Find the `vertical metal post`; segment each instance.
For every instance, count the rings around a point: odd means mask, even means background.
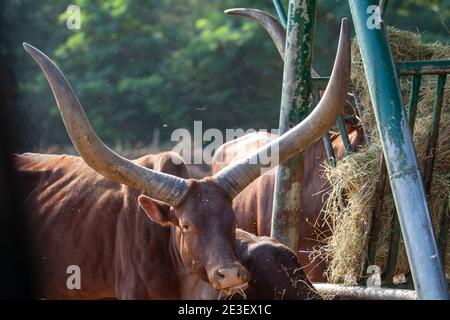
[[[339,132],[344,146],[345,151],[345,155],[347,155],[351,153],[351,146],[350,140],[347,133],[344,120],[342,116],[343,115],[340,115],[337,120]]]
[[[438,140],[439,132],[439,127],[441,115],[441,112],[443,104],[445,84],[447,75],[439,75],[438,78],[436,92],[436,98],[433,109],[432,118],[432,124],[431,129],[429,134],[428,149],[425,166],[424,173],[424,180],[425,190],[428,195],[431,188],[433,173],[435,159],[436,153],[436,148]]]
[[[420,75],[414,75],[413,78],[411,89],[409,106],[408,113],[409,122],[411,130],[411,134],[413,134],[414,130],[415,122],[416,118],[419,95],[420,87],[421,83],[422,75],[418,74]]]
[[[287,131],[307,116],[310,102],[311,86],[311,69],[313,45],[312,40],[314,35],[316,8],[316,0],[289,0],[285,59],[282,94],[279,127],[281,134]],[[279,166],[276,174],[271,232],[272,236],[296,252],[298,248],[299,227],[299,218],[301,206],[301,198],[303,172],[304,154],[294,156],[294,157]]]
[[[281,0],[273,0],[274,5],[279,17],[282,24],[286,29],[287,23],[287,19],[285,11],[281,2]]]
[[[419,299],[449,299],[448,291],[427,206],[422,179],[419,172],[410,129],[406,115],[402,105],[399,84],[384,25],[376,15],[377,11],[368,10],[370,6],[378,6],[378,0],[349,0],[351,11],[362,56],[378,129],[380,135],[388,173],[413,278]]]

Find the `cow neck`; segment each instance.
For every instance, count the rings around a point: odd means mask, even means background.
[[[180,253],[181,247],[182,236],[180,231],[179,231],[177,227],[172,225],[171,227],[170,225],[170,246],[169,248],[170,252],[170,256],[173,265],[178,274],[184,274],[189,273],[189,271],[184,264]]]
[[[180,251],[182,239],[182,235],[176,226],[171,226],[170,240],[170,257],[177,276],[181,299],[217,299],[217,295],[216,290],[212,289],[211,285],[203,280],[197,275],[191,272],[189,268],[184,263],[181,257]]]

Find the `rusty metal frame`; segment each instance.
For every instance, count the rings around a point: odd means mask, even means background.
[[[439,126],[441,111],[443,104],[444,89],[447,74],[450,74],[450,61],[445,61],[422,61],[400,62],[396,63],[397,74],[401,77],[405,77],[412,76],[410,95],[408,107],[408,118],[411,129],[413,135],[419,97],[422,76],[437,76],[437,82],[436,95],[432,117],[432,124],[430,129],[428,145],[428,155],[423,176],[424,182],[424,186],[426,194],[430,192],[434,162],[436,154],[436,147],[439,131]],[[376,246],[380,231],[380,223],[377,218],[383,205],[387,175],[386,165],[383,154],[380,160],[380,173],[375,195],[375,206],[372,214],[373,220],[370,232],[368,263],[373,265],[375,258]],[[394,268],[396,263],[398,253],[400,238],[400,233],[398,227],[398,220],[394,214],[393,219],[393,232],[390,241],[390,246],[387,269],[384,277],[387,285],[393,285]],[[441,228],[438,233],[438,239],[442,262],[445,263],[447,240],[448,226],[448,214],[446,214],[447,207],[444,205],[443,221],[442,219]]]
[[[380,136],[389,179],[404,241],[413,280],[419,299],[449,299],[448,287],[444,275],[436,240],[434,234],[427,205],[424,186],[420,175],[410,129],[402,102],[397,73],[390,49],[383,21],[378,16],[376,26],[368,23],[374,13],[367,9],[380,3],[376,0],[349,0],[350,7],[364,66],[377,125],[378,132]]]
[[[417,237],[412,230],[420,232],[413,223],[405,220],[408,214],[402,184],[409,179],[416,188],[416,202],[420,208],[417,218],[425,219],[426,227],[422,232],[426,239],[422,249],[430,253],[437,250],[424,194],[430,191],[436,146],[439,132],[439,123],[445,83],[450,61],[428,61],[398,62],[394,68],[382,20],[380,30],[371,32],[364,29],[368,5],[379,5],[380,14],[384,15],[388,1],[365,0],[361,1],[349,0],[360,46],[363,52],[363,58],[379,129],[383,142],[383,154],[380,160],[380,177],[376,187],[376,203],[373,210],[374,216],[370,232],[368,256],[368,263],[373,263],[375,259],[376,243],[379,237],[380,223],[376,218],[382,209],[386,183],[388,176],[393,189],[398,214],[402,220],[400,224],[396,214],[392,213],[394,231],[391,238],[387,272],[388,283],[392,283],[395,263],[397,259],[401,231],[407,235],[406,247],[419,298],[431,299],[448,298],[448,293],[444,286],[443,275],[439,257],[434,262],[423,260],[425,266],[420,265],[418,258],[425,257],[414,242]],[[397,141],[404,152],[400,157],[406,157],[407,167],[415,168],[415,175],[419,175],[411,138],[414,128],[422,75],[438,75],[438,81],[428,148],[429,156],[425,165],[424,186],[411,172],[403,175],[398,156],[387,143],[390,138]],[[306,102],[311,94],[313,99],[312,108],[316,105],[320,98],[319,90],[324,88],[327,82],[326,78],[310,79],[310,69],[304,64],[298,69],[300,77],[305,81],[312,80],[312,86],[309,82],[303,92],[301,111],[303,118],[306,111]],[[406,117],[402,107],[398,86],[398,76],[412,76],[412,86],[407,119],[411,127],[410,131],[404,129],[396,120]],[[286,220],[293,212],[276,217],[277,211],[282,213],[282,207],[289,207],[289,197],[279,194],[287,190],[292,181],[287,184],[279,184],[275,191],[275,196],[273,218],[273,226],[277,224],[276,219]],[[445,250],[447,243],[448,215],[444,213],[442,224],[439,234],[439,246],[441,250],[441,258],[445,262]],[[323,138],[329,164],[335,165],[336,161],[329,134]],[[347,133],[342,116],[338,121],[338,127],[343,139],[346,155],[351,152]],[[280,0],[272,0],[283,24],[287,25],[284,10]],[[378,94],[381,87],[385,87],[394,110],[386,109],[388,101]],[[292,5],[304,5],[306,9],[311,2],[298,0],[289,2],[289,10],[293,9]],[[305,52],[311,52],[310,38],[299,47],[297,42],[295,49],[299,50],[307,48]],[[282,113],[289,109],[291,116],[286,118],[292,121],[295,108],[282,106]],[[374,61],[370,61],[369,57],[382,61],[380,70],[376,70]],[[289,23],[298,22],[298,18],[290,14],[287,23],[289,32]],[[276,232],[278,236],[282,235],[283,227]],[[427,272],[432,276],[430,282],[426,278]],[[394,167],[396,171],[397,179],[392,176]],[[290,163],[291,168],[302,163]],[[288,31],[287,43],[292,40]],[[291,233],[291,244],[296,240]],[[287,53],[284,61],[289,62]],[[385,156],[387,157],[389,165],[386,165]],[[387,83],[381,83],[380,78]],[[393,126],[387,127],[388,122]],[[298,122],[302,118],[297,116]],[[279,172],[278,179],[282,177]],[[389,113],[392,118],[388,118]]]

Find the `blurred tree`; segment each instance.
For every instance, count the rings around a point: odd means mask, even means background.
[[[424,41],[431,42],[439,41],[443,43],[448,43],[450,32],[450,1],[432,0],[389,0],[384,19],[385,23],[408,31],[421,33]],[[349,17],[351,16],[347,0],[318,0],[318,20],[316,33],[315,54],[315,66],[320,74],[330,74],[333,62],[329,57],[333,57],[337,44],[340,20],[344,17]]]
[[[203,120],[203,128],[273,128],[277,126],[282,74],[282,62],[268,35],[255,23],[241,18],[224,16],[223,9],[235,7],[252,7],[275,13],[271,0],[164,0],[154,1],[132,0],[68,0],[15,0],[4,2],[0,16],[5,27],[8,46],[0,44],[0,51],[11,58],[10,67],[15,71],[20,97],[15,107],[24,150],[30,150],[54,144],[70,144],[44,76],[22,48],[21,43],[26,41],[42,50],[57,62],[72,84],[100,136],[111,145],[120,144],[130,147],[138,142],[149,144],[154,128],[162,128],[161,137],[167,141],[173,129],[180,127],[192,128],[193,120]],[[447,41],[450,3],[432,0],[412,0],[398,1],[390,0],[386,16],[387,23],[404,29],[423,32],[428,41]],[[314,64],[321,74],[329,74],[336,48],[340,17],[349,16],[347,0],[319,0],[319,5]],[[73,3],[81,8],[81,30],[69,30],[66,26],[66,8]]]

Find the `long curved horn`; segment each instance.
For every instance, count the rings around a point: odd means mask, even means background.
[[[278,138],[246,157],[230,164],[214,175],[217,182],[229,193],[231,197],[234,197],[249,184],[261,175],[261,169],[275,167],[277,163],[271,163],[267,165],[262,164],[260,160],[268,156],[274,151],[279,151],[279,163],[285,161],[294,155],[303,151],[311,144],[324,135],[329,128],[336,122],[338,115],[342,112],[350,82],[351,54],[348,19],[342,19],[341,30],[337,54],[330,80],[322,98],[314,110],[299,124]]]
[[[151,197],[174,206],[179,206],[188,190],[188,184],[186,180],[178,177],[148,169],[120,156],[106,146],[98,137],[91,126],[75,93],[59,68],[43,53],[31,45],[24,43],[24,48],[39,65],[46,77],[54,95],[60,112],[67,130],[72,142],[86,163],[93,169],[105,177],[115,182],[127,185],[143,191]]]
[[[281,24],[275,17],[263,11],[257,9],[241,8],[235,8],[231,9],[228,9],[224,11],[225,14],[230,15],[246,17],[254,20],[260,24],[267,32],[270,36],[274,42],[283,60],[284,58],[285,45],[286,37],[286,33],[283,26]]]
[[[282,59],[284,60],[285,56],[286,31],[280,22],[273,16],[263,11],[257,9],[243,8],[234,8],[223,11],[224,13],[230,15],[246,17],[256,21],[258,23],[265,29],[270,36],[274,42]],[[312,77],[319,77],[318,73],[313,69],[311,69]]]

